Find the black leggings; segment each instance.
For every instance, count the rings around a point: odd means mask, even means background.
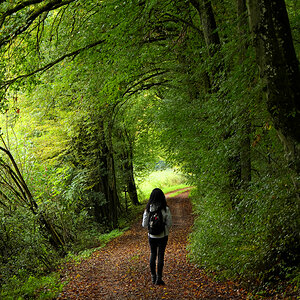
[[[158,277],[162,277],[162,273],[164,264],[164,256],[167,243],[168,239],[168,236],[166,236],[162,238],[150,238],[149,236],[149,242],[151,251],[150,260],[150,267],[151,273],[152,275],[156,274],[156,260],[158,254],[157,270],[157,273]]]

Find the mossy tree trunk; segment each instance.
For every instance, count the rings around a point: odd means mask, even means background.
[[[300,169],[300,121],[300,82],[299,63],[297,59],[293,43],[289,21],[284,0],[273,1],[259,0],[247,0],[250,24],[253,35],[254,44],[256,51],[257,61],[260,71],[260,75],[264,82],[266,101],[268,109],[273,121],[278,134],[285,148],[285,152],[289,167],[299,175]]]
[[[296,192],[296,196],[300,201],[299,190],[300,158],[300,81],[299,62],[296,56],[287,12],[284,0],[273,1],[259,0],[247,0],[250,26],[252,32],[257,61],[260,71],[260,75],[263,81],[267,107],[272,119],[279,138],[283,145],[288,168],[291,170],[290,177],[294,185]]]
[[[126,129],[127,128],[120,128],[116,130],[116,136],[119,142],[120,146],[118,147],[117,156],[119,160],[120,166],[121,164],[122,173],[121,175],[125,192],[129,194],[128,195],[130,200],[133,205],[137,205],[139,204],[136,185],[134,176],[133,155],[133,142]]]
[[[243,187],[247,187],[251,180],[251,145],[250,141],[251,127],[251,123],[249,115],[249,109],[247,105],[243,115],[243,135],[241,143],[240,159],[241,163],[241,183]],[[248,45],[245,41],[245,37],[249,34],[246,28],[247,18],[247,14],[246,0],[237,0],[237,8],[238,26],[238,30],[241,38],[240,43],[240,62],[242,65],[245,59]]]

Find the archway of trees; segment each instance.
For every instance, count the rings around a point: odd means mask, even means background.
[[[136,177],[149,171],[162,156],[169,165],[176,166],[188,176],[190,184],[196,187],[193,197],[194,209],[198,215],[191,238],[190,249],[191,259],[211,270],[217,270],[230,277],[238,276],[246,281],[275,282],[289,278],[299,281],[300,236],[299,211],[300,130],[299,19],[300,3],[296,0],[261,1],[255,0],[218,1],[196,0],[163,1],[153,0],[122,1],[118,0],[91,1],[73,0],[0,1],[0,56],[1,117],[0,174],[0,206],[1,222],[0,241],[1,279],[4,283],[22,270],[35,273],[41,264],[50,269],[57,257],[64,255],[80,242],[84,233],[97,230],[104,232],[117,228],[130,200],[132,209],[139,204]],[[31,260],[36,257],[36,266]]]

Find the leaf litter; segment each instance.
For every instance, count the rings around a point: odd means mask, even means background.
[[[247,299],[247,292],[236,283],[230,281],[218,282],[206,274],[204,270],[194,265],[187,260],[187,252],[186,248],[189,234],[193,223],[193,217],[191,204],[188,198],[188,191],[167,200],[173,216],[173,223],[165,255],[165,262],[163,278],[166,284],[165,286],[152,285],[149,268],[149,256],[150,252],[148,243],[147,230],[141,227],[141,218],[135,222],[131,228],[122,235],[109,242],[105,247],[94,252],[91,257],[83,260],[78,264],[68,264],[64,269],[65,273],[62,280],[68,281],[58,299],[165,299]]]

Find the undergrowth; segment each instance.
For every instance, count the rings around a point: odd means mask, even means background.
[[[23,278],[18,278],[17,276],[13,276],[6,284],[2,286],[2,290],[0,294],[2,299],[10,300],[19,299],[54,299],[57,295],[62,289],[64,285],[60,280],[60,273],[52,273],[46,276],[36,277],[31,275],[27,279]]]
[[[226,199],[214,191],[202,191],[202,193],[193,193],[192,198],[195,211],[197,215],[190,241],[189,250],[189,256],[191,260],[216,276],[220,279],[231,279],[240,281],[243,285],[255,293],[268,295],[272,292],[285,293],[284,289],[288,289],[290,293],[299,293],[299,275],[300,271],[299,256],[300,247],[298,238],[299,212],[293,210],[290,197],[284,193],[277,195],[276,201],[265,190],[263,194],[252,193],[249,192],[241,197],[239,203],[233,209]]]
[[[61,276],[60,271],[66,263],[78,263],[84,259],[87,259],[94,252],[105,246],[108,242],[124,233],[129,227],[134,220],[141,217],[144,208],[144,204],[147,200],[153,188],[158,187],[162,188],[165,193],[186,187],[185,183],[185,178],[171,170],[158,171],[151,174],[139,187],[139,200],[142,205],[134,206],[130,205],[127,210],[124,210],[118,221],[120,227],[104,234],[91,223],[86,224],[85,228],[76,233],[76,242],[72,245],[68,245],[68,255],[60,261],[57,260],[52,266],[56,271],[48,274],[49,270],[41,270],[37,273],[34,269],[32,272],[26,271],[22,272],[23,275],[17,274],[6,280],[2,286],[0,294],[2,299],[54,299],[61,291],[64,285],[61,281]],[[56,267],[60,265],[62,267]]]

